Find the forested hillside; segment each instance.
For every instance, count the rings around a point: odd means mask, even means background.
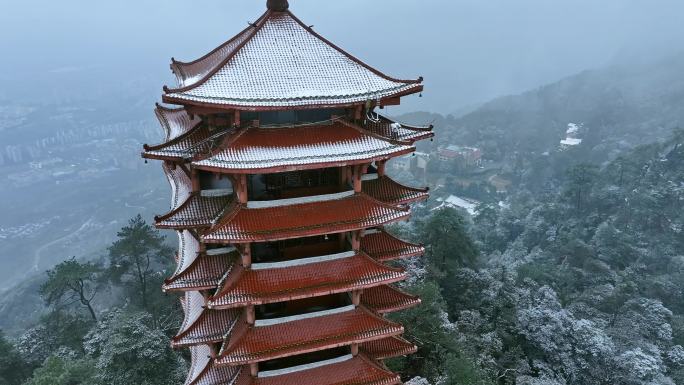
[[[426,314],[419,311],[405,322],[418,327],[416,339],[422,347],[417,358],[412,358],[402,367],[413,375],[426,375],[431,382],[462,384],[684,384],[684,378],[684,210],[684,132],[678,129],[668,142],[641,146],[601,168],[590,164],[578,164],[568,169],[557,190],[536,196],[523,188],[504,205],[482,205],[471,223],[464,221],[457,213],[443,210],[405,233],[430,242],[427,272],[415,289],[429,300],[430,321],[420,321]],[[447,312],[449,318],[440,318],[435,302]]]
[[[582,135],[585,160],[602,162],[629,148],[667,137],[672,127],[684,126],[684,79],[681,75],[681,70],[684,66],[684,53],[667,58],[643,63],[623,63],[609,67],[584,72],[522,94],[498,98],[464,115],[452,115],[444,117],[434,114],[409,114],[404,116],[407,120],[417,122],[434,121],[438,131],[439,142],[482,147],[485,157],[498,161],[515,159],[521,155],[527,157],[558,149],[560,139],[565,138],[568,123],[583,124]]]
[[[412,274],[404,289],[422,296],[423,306],[396,315],[407,326],[408,338],[419,346],[418,354],[389,363],[414,385],[684,385],[684,131],[672,129],[684,121],[683,55],[665,61],[586,72],[525,94],[497,99],[462,117],[415,114],[407,120],[434,121],[439,138],[420,150],[433,151],[437,145],[450,143],[482,146],[487,162],[485,171],[511,180],[507,193],[478,189],[477,176],[428,166],[427,180],[433,182],[434,198],[466,190],[455,183],[470,178],[470,191],[481,202],[473,216],[448,208],[433,211],[437,200],[416,208],[413,221],[390,228],[400,236],[427,245],[428,255],[406,262]],[[122,384],[169,385],[182,383],[187,358],[167,345],[181,323],[177,297],[161,295],[160,282],[168,275],[173,253],[163,235],[153,230],[141,217],[133,218],[117,233],[131,211],[149,212],[164,206],[161,177],[130,178],[143,175],[137,165],[100,169],[97,162],[84,162],[87,168],[73,166],[74,159],[63,157],[56,163],[46,157],[37,164],[4,164],[18,172],[13,184],[24,186],[21,194],[38,203],[48,187],[59,202],[71,202],[91,193],[98,217],[83,227],[64,227],[65,234],[53,234],[56,222],[44,227],[7,227],[0,239],[21,239],[11,247],[50,244],[49,258],[66,261],[13,290],[0,301],[1,321],[13,329],[0,334],[0,385],[65,385]],[[140,139],[126,138],[131,127],[121,128],[55,138],[74,139],[73,147],[116,149],[133,157]],[[571,121],[582,125],[582,145],[561,151],[558,146]],[[84,221],[83,214],[45,200],[36,215],[70,210],[70,224]],[[14,252],[10,255],[17,264],[29,263],[20,257],[33,254]],[[102,138],[112,132],[121,132],[120,142]],[[25,211],[17,204],[9,213],[18,218]],[[50,149],[53,143],[36,141],[37,148]],[[49,230],[58,243],[41,235]],[[84,251],[81,238],[87,238],[89,249]],[[64,176],[62,168],[78,168]],[[79,187],[73,192],[63,180]],[[80,205],[92,216],[90,205]],[[15,189],[11,199],[20,200]]]

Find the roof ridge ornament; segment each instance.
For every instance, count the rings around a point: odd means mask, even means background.
[[[267,0],[267,8],[270,10],[278,12],[284,12],[288,10],[289,9],[289,5],[288,0]]]

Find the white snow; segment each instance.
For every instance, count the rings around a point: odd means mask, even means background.
[[[576,146],[581,144],[582,143],[582,139],[576,138],[567,138],[563,140],[561,140],[561,145],[570,146]]]
[[[349,140],[331,141],[322,141],[318,143],[283,146],[277,143],[267,146],[246,146],[242,148],[230,147],[207,159],[192,163],[197,166],[220,167],[235,169],[262,169],[274,167],[293,166],[315,163],[336,163],[372,159],[389,156],[398,152],[413,150],[414,147],[407,145],[399,145],[366,135],[360,135]],[[353,130],[353,128],[345,127],[344,130]]]
[[[441,202],[444,202],[437,207],[431,210],[433,211],[438,210],[444,207],[458,208],[467,211],[471,215],[476,215],[477,212],[476,209],[479,202],[474,201],[459,197],[454,195],[450,195],[450,196]]]
[[[258,209],[269,208],[293,205],[338,200],[353,196],[356,193],[352,190],[339,193],[304,197],[267,201],[251,201],[247,203],[247,208],[252,209]]]
[[[321,40],[311,33],[287,14],[269,18],[260,30],[219,70],[203,83],[191,89],[170,95],[184,100],[241,106],[300,106],[318,104],[354,103],[381,99],[413,88],[417,85],[394,81],[377,74]]]
[[[301,365],[283,369],[279,370],[267,371],[260,372],[258,375],[258,378],[272,377],[287,374],[293,373],[325,366],[343,362],[353,359],[353,356],[350,354],[338,358],[321,361],[309,364]]]
[[[579,133],[580,125],[573,123],[569,123],[568,126],[566,133],[567,135],[571,135]]]
[[[316,263],[325,262],[343,259],[350,258],[356,255],[356,252],[352,251],[347,252],[317,257],[305,258],[287,261],[283,262],[271,263],[256,263],[252,265],[251,269],[254,270],[279,269],[312,264]]]
[[[293,316],[262,320],[257,320],[255,323],[255,327],[260,327],[271,326],[295,321],[308,319],[343,313],[353,311],[357,308],[353,305],[349,305],[344,307],[328,310],[297,315]]]

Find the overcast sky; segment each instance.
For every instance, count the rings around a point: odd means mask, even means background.
[[[600,67],[616,61],[659,55],[684,49],[684,0],[294,0],[290,0],[291,10],[319,32],[353,54],[391,75],[402,78],[426,77],[425,98],[411,98],[402,109],[418,109],[449,113],[464,105],[484,101],[502,94],[517,93],[586,69]],[[142,77],[172,83],[168,68],[170,56],[187,61],[203,55],[244,28],[247,21],[256,19],[265,9],[265,0],[123,0],[107,1],[81,0],[1,0],[0,17],[0,69],[4,80],[31,79],[33,75],[85,71],[95,68],[106,69],[114,79]]]

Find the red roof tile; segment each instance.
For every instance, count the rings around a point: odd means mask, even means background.
[[[386,261],[407,258],[423,255],[425,251],[423,246],[406,242],[395,237],[383,230],[378,230],[380,231],[365,234],[361,241],[361,249],[376,260],[382,261]]]
[[[165,87],[164,102],[224,108],[264,109],[337,107],[362,104],[369,100],[382,100],[419,92],[423,89],[422,80],[401,80],[388,77],[345,52],[319,35],[289,12],[278,12],[268,11],[265,16],[259,19],[253,28],[244,31],[213,53],[197,61],[195,67],[175,65],[175,72],[180,73],[181,88],[171,90]],[[182,74],[183,69],[189,70],[189,74]]]
[[[172,339],[172,346],[176,348],[195,345],[221,342],[233,326],[238,320],[241,313],[237,310],[212,310],[204,308],[204,299],[201,293],[197,292],[188,292],[181,302],[185,313],[185,319],[178,334]]]
[[[227,211],[223,218],[205,234],[201,237],[206,243],[242,243],[281,240],[302,237],[337,233],[373,227],[405,219],[410,215],[408,209],[400,208],[380,202],[363,194],[356,194],[351,196],[323,201],[264,208],[249,208],[244,205],[236,205],[231,211]]]
[[[348,257],[296,266],[250,270],[246,270],[240,266],[235,268],[226,280],[223,287],[209,301],[209,308],[226,308],[286,301],[351,291],[399,281],[405,279],[405,273],[401,270],[385,266],[363,254],[356,254]]]
[[[285,357],[371,341],[401,334],[404,327],[377,316],[362,308],[358,308],[346,312],[287,322],[275,325],[244,328],[240,331],[233,332],[229,340],[225,344],[216,363],[230,365],[240,365]]]
[[[212,357],[213,352],[209,345],[199,345],[190,347],[191,361],[190,369],[184,385],[224,385],[236,377],[240,373],[240,368],[236,367],[220,367],[216,366]]]
[[[382,314],[403,310],[419,305],[421,301],[418,297],[407,294],[400,290],[388,285],[384,285],[364,290],[361,299],[362,303],[372,309]]]
[[[229,271],[233,264],[239,253],[233,252],[231,253],[216,255],[209,255],[203,254],[197,257],[186,267],[180,271],[176,272],[172,277],[166,280],[162,290],[167,291],[174,291],[205,290],[216,289],[224,275]]]
[[[172,109],[157,104],[155,111],[157,117],[166,134],[165,139],[166,142],[176,138],[186,133],[199,124],[202,120],[197,117],[191,117],[184,108]]]
[[[360,345],[361,350],[370,357],[377,360],[381,360],[413,354],[417,351],[417,347],[413,344],[400,337],[392,337],[369,342]]]
[[[183,231],[177,231],[179,243],[178,253],[176,254],[175,259],[177,266],[173,276],[175,276],[180,274],[191,266],[199,256],[201,247],[199,242],[190,231],[185,230]]]
[[[241,32],[206,55],[194,61],[185,63],[172,59],[171,69],[177,79],[179,87],[183,87],[194,83],[203,78],[218,66],[240,46],[247,38],[251,37],[254,28],[253,24],[246,28]],[[265,14],[259,18],[255,24],[259,23],[267,15]]]
[[[388,203],[395,204],[407,204],[428,199],[429,196],[428,189],[423,189],[408,187],[400,184],[385,175],[376,179],[366,180],[363,183],[363,192],[373,197],[378,200]]]
[[[181,205],[169,213],[162,216],[155,217],[157,227],[161,229],[178,229],[176,230],[210,227],[232,200],[232,196],[228,195],[222,196],[204,196],[200,193],[191,193],[189,198]]]
[[[342,362],[335,363],[306,370],[299,371],[268,377],[254,378],[247,376],[246,372],[243,376],[235,385],[393,385],[400,384],[400,380],[399,376],[381,367],[367,358],[360,355]]]
[[[164,163],[162,166],[165,174],[172,190],[171,209],[175,209],[189,198],[192,192],[192,182],[186,173],[179,167],[172,168],[169,164]]]
[[[407,154],[416,149],[408,143],[392,141],[377,136],[336,119],[332,124],[323,124],[273,128],[246,128],[225,141],[220,150],[216,151],[210,156],[198,157],[193,163],[194,167],[211,171],[219,170],[240,173],[261,173],[300,169],[314,169],[366,163]]]
[[[143,158],[176,161],[193,158],[199,154],[210,154],[212,150],[219,144],[221,139],[235,130],[224,130],[213,132],[204,124],[200,124],[185,133],[164,143],[156,145],[144,145]]]

